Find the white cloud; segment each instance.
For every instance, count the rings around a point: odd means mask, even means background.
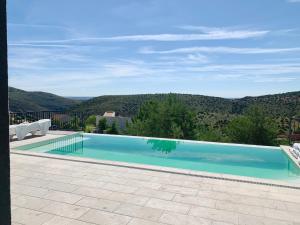
[[[245,48],[223,47],[197,47],[179,48],[168,50],[153,50],[152,48],[144,47],[139,50],[139,53],[146,54],[163,54],[184,53],[214,53],[235,54],[268,54],[275,53],[294,52],[298,52],[300,51],[300,47],[298,48]]]
[[[68,30],[70,29],[64,26],[55,25],[41,24],[31,24],[15,23],[8,23],[6,24],[10,27],[25,27],[38,28],[55,29],[59,29]]]
[[[296,78],[294,77],[257,77],[254,81],[254,82],[259,83],[274,83],[291,82],[296,80]]]
[[[300,0],[287,0],[287,2],[292,3],[300,3]]]
[[[52,40],[30,41],[26,41],[15,43],[13,44],[53,44],[76,43],[87,43],[91,44],[99,42],[108,41],[160,41],[164,42],[183,41],[215,40],[238,39],[243,39],[260,37],[264,36],[270,32],[266,30],[226,30],[221,29],[217,31],[215,30],[210,30],[207,28],[203,33],[181,34],[147,34],[131,35],[127,35],[107,37],[91,37],[77,38],[57,40]]]
[[[299,74],[300,72],[300,64],[294,63],[285,63],[281,64],[213,64],[205,66],[197,67],[193,67],[187,68],[188,71],[201,73],[212,74],[227,74],[231,76],[233,75],[237,76],[246,77],[257,76],[272,75]]]
[[[65,48],[72,47],[72,45],[68,45],[56,44],[39,44],[23,43],[8,43],[8,46],[12,46],[12,47],[16,46],[25,47],[42,47],[49,48],[47,47],[54,48]]]

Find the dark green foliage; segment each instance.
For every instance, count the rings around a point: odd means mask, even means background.
[[[132,135],[147,136],[156,137],[188,139],[193,139],[195,134],[196,114],[185,105],[181,101],[177,99],[175,95],[170,94],[167,99],[160,101],[150,101],[143,104],[137,114],[133,119],[131,124],[129,124],[127,132]]]
[[[228,136],[219,128],[214,128],[210,126],[204,126],[202,125],[198,127],[197,132],[196,139],[202,141],[220,142],[229,142],[230,140]]]
[[[240,116],[235,119],[231,121],[228,127],[228,134],[230,138],[231,138],[233,142],[249,144],[266,145],[274,145],[277,133],[278,132],[276,124],[267,114],[263,108],[259,106],[251,106],[244,115]]]
[[[90,115],[92,116],[89,116],[85,122],[86,125],[91,125],[96,126],[96,116],[94,115]]]
[[[107,133],[110,134],[118,134],[119,133],[115,122],[113,122],[109,128],[108,126]]]
[[[107,120],[105,118],[101,118],[103,119],[100,119],[98,125],[98,129],[99,133],[103,133],[103,131],[107,129]]]
[[[96,116],[94,115],[92,115],[88,117],[85,122],[85,132],[89,133],[93,133],[95,131],[96,125]]]
[[[207,115],[240,115],[247,111],[250,106],[256,105],[260,105],[264,107],[269,115],[273,117],[283,117],[292,114],[300,113],[300,92],[291,92],[288,93],[255,97],[247,97],[239,99],[230,99],[206,96],[199,95],[179,94],[171,94],[174,96],[185,105],[198,113],[203,113]],[[140,95],[126,95],[104,96],[97,97],[83,102],[71,109],[75,112],[85,112],[91,114],[97,114],[101,115],[106,111],[114,111],[123,116],[127,116],[131,117],[136,115],[139,109],[145,102],[154,101],[163,101],[168,98],[169,94],[142,94]]]
[[[42,92],[29,92],[14,88],[10,87],[9,90],[9,105],[10,111],[15,112],[41,111],[61,111],[69,109],[71,107],[76,105],[80,103],[80,101],[70,99],[58,96],[53,94]]]

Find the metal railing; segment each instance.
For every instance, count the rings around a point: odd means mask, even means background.
[[[87,118],[89,115],[84,113],[78,112],[73,112],[51,111],[41,111],[39,112],[10,112],[10,125],[23,123],[24,122],[32,122],[37,121],[43,119],[51,119],[51,123],[52,125],[50,129],[51,130],[67,130],[80,131],[84,129],[84,123]]]
[[[83,137],[82,133],[76,133],[76,134],[65,136],[58,139],[53,140],[50,145],[51,149],[48,153],[71,154],[70,153],[82,154],[83,152]]]
[[[16,148],[20,150],[25,150],[38,149],[38,152],[52,153],[61,154],[74,154],[72,153],[81,154],[83,153],[83,139],[84,141],[83,133],[79,132],[73,134],[64,136],[57,138],[43,141],[23,146],[19,147]]]

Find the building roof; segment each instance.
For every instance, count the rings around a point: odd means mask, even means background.
[[[117,114],[113,111],[106,111],[103,116],[106,117],[115,117],[116,115]]]

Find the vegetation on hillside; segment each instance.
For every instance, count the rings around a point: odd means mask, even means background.
[[[131,135],[155,137],[189,139],[194,139],[195,134],[196,122],[196,114],[185,105],[178,100],[173,95],[169,95],[167,99],[160,101],[150,101],[143,104],[140,109],[136,116],[132,119],[132,123],[128,124],[127,132]]]
[[[196,114],[192,111],[181,101],[172,95],[169,95],[167,99],[162,101],[150,101],[143,104],[137,114],[128,126],[127,132],[132,135],[169,138],[186,139],[193,139],[207,141],[215,141],[230,142],[263,145],[275,145],[278,132],[278,127],[275,121],[269,117],[265,110],[260,105],[251,106],[244,114],[237,117],[230,121],[223,129],[206,126],[197,119]]]
[[[255,97],[248,97],[237,99],[229,99],[199,95],[181,94],[171,94],[174,96],[192,110],[201,115],[215,117],[213,116],[219,117],[223,115],[239,115],[245,112],[250,106],[257,105],[264,107],[269,115],[276,117],[279,116],[281,117],[293,114],[300,113],[300,91],[298,92],[292,92],[288,93]],[[140,108],[145,102],[152,101],[163,101],[168,98],[169,94],[142,94],[140,95],[126,95],[104,96],[97,97],[83,102],[76,106],[72,107],[72,111],[89,113],[90,114],[102,114],[106,111],[114,111],[123,116],[127,116],[131,117],[135,116]]]
[[[113,111],[122,116],[128,116],[133,118],[133,124],[129,124],[127,132],[129,134],[135,135],[180,138],[201,140],[223,142],[233,142],[257,144],[275,144],[274,139],[274,133],[283,141],[287,142],[286,137],[290,124],[290,118],[296,115],[300,115],[300,92],[293,92],[282,94],[270,95],[255,97],[247,97],[239,99],[228,99],[198,95],[178,94],[155,94],[133,95],[103,96],[95,98],[82,102],[72,100],[51,94],[40,92],[28,92],[13,88],[10,88],[10,110],[17,112],[52,110],[63,110],[68,114],[78,112],[84,114],[84,120],[91,115],[101,115],[106,111]],[[96,126],[95,121],[95,117],[91,117],[86,121],[85,126],[81,123],[85,121],[75,121],[74,123],[68,123],[64,129],[73,129],[78,130],[84,127],[86,132],[124,133],[124,131],[118,131],[117,124],[110,124],[108,127],[107,121],[102,121]],[[292,130],[300,133],[299,125],[296,123]],[[54,120],[52,124],[58,124],[61,128],[61,121]],[[264,109],[251,114],[251,112],[256,108]],[[263,137],[261,141],[257,138],[262,134],[267,136],[267,138]],[[263,124],[255,126],[255,121],[259,121]],[[253,133],[253,136],[248,136],[249,132]],[[71,126],[68,124],[75,124],[77,127]]]
[[[249,108],[245,114],[234,119],[230,122],[227,128],[227,132],[231,141],[237,143],[251,144],[262,145],[274,145],[277,143],[275,142],[278,132],[278,127],[275,121],[270,118],[262,107],[258,106],[253,106]]]
[[[226,128],[231,120],[245,113],[250,108],[256,105],[264,108],[267,115],[276,121],[278,125],[280,134],[286,133],[289,126],[289,118],[294,115],[300,112],[300,92],[291,92],[288,93],[255,97],[247,97],[239,99],[229,99],[199,95],[177,94],[172,94],[176,99],[184,104],[191,111],[196,112],[199,125],[198,129],[202,130],[202,131],[197,138],[205,138],[214,141],[225,141],[229,138],[224,134]],[[98,97],[84,102],[76,106],[72,107],[71,111],[76,112],[78,111],[90,114],[103,114],[105,111],[112,110],[123,116],[133,117],[137,115],[140,108],[145,102],[154,101],[164,101],[168,98],[169,94],[145,94],[143,95],[127,95],[105,96]]]
[[[66,110],[80,103],[80,101],[66,98],[58,96],[53,94],[42,92],[29,92],[14,88],[10,87],[9,90],[9,107],[10,111],[14,112],[43,111],[59,111]]]

